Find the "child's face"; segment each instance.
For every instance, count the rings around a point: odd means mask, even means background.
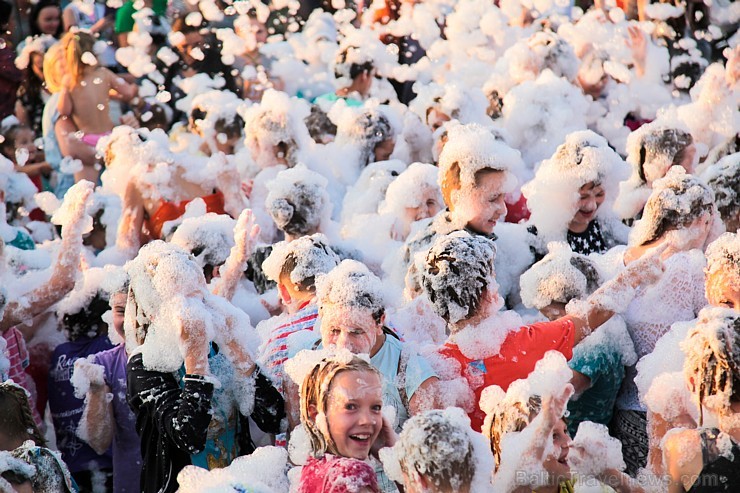
[[[424,189],[424,190],[420,199],[420,205],[416,207],[408,207],[405,209],[407,218],[409,222],[412,222],[435,216],[442,209],[442,205],[439,201],[437,191],[428,187]]]
[[[127,293],[117,293],[112,296],[110,300],[110,304],[112,312],[112,318],[115,331],[120,337],[125,339],[124,330],[124,317],[127,300]]]
[[[553,484],[557,484],[570,478],[571,474],[570,468],[567,462],[567,458],[571,444],[571,440],[568,434],[566,425],[563,420],[559,420],[553,429],[552,439],[555,446],[556,454],[548,457],[543,463],[543,467],[551,476],[553,480]]]
[[[579,198],[576,206],[577,210],[569,225],[570,230],[576,232],[580,232],[584,231],[595,217],[598,210],[605,199],[605,191],[602,185],[590,182],[580,187],[579,192]]]
[[[461,189],[452,191],[451,200],[453,204],[453,210],[456,215],[466,221],[468,227],[478,233],[491,235],[497,222],[506,216],[507,209],[504,200],[504,186],[507,175],[503,172],[488,172],[480,175],[475,186],[469,187],[464,185]]]
[[[327,402],[326,417],[330,436],[336,447],[336,451],[340,456],[353,458],[361,460],[367,459],[371,447],[377,438],[382,428],[382,387],[380,379],[377,374],[367,371],[344,371],[337,374],[332,381]]]
[[[362,308],[353,308],[343,307],[329,303],[322,305],[320,313],[321,317],[321,326],[322,342],[325,348],[333,345],[341,349],[346,349],[355,354],[370,354],[382,333],[382,324],[375,321],[370,311]]]
[[[20,149],[24,148],[28,150],[28,163],[34,163],[36,155],[37,150],[34,141],[34,135],[32,130],[28,128],[22,128],[17,130],[15,142],[16,151]]]
[[[733,273],[725,271],[719,270],[707,276],[706,281],[707,290],[706,288],[707,298],[710,305],[727,308],[731,308],[740,313],[740,289],[737,282],[733,277]]]

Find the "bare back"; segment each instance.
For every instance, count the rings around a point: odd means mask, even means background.
[[[116,83],[114,79],[118,77],[107,69],[102,67],[98,67],[87,70],[82,80],[69,92],[73,104],[72,119],[79,130],[87,134],[103,134],[111,131],[114,125],[110,117],[109,98],[109,91],[115,88]]]

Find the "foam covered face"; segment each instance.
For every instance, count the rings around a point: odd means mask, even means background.
[[[341,306],[330,303],[322,305],[320,310],[322,343],[324,347],[335,346],[341,349],[346,349],[355,354],[370,354],[378,339],[382,334],[382,324],[375,322],[369,309]]]
[[[736,312],[740,312],[740,283],[734,276],[732,271],[727,271],[719,270],[707,275],[706,281],[706,292],[709,303],[714,306],[734,309]]]
[[[694,249],[702,249],[710,232],[712,221],[712,216],[708,211],[694,220],[691,224],[680,229],[670,231],[666,234],[670,237],[669,241],[674,248],[683,251]]]
[[[464,221],[470,229],[483,234],[491,234],[498,221],[505,217],[507,210],[504,200],[505,196],[504,186],[506,181],[506,172],[488,172],[480,175],[475,186],[471,187],[465,185],[459,190],[453,191],[451,198],[454,213]]]
[[[395,145],[395,139],[386,139],[381,142],[375,146],[374,151],[375,162],[384,161],[388,160],[393,152]]]
[[[551,476],[552,480],[552,484],[558,484],[563,481],[570,479],[571,475],[570,467],[567,463],[567,458],[571,444],[571,440],[568,434],[566,425],[563,420],[559,420],[553,429],[552,436],[553,443],[555,447],[555,454],[550,456],[543,461],[543,467]]]
[[[326,418],[331,438],[335,445],[337,453],[341,456],[364,460],[368,457],[371,447],[377,438],[382,428],[382,384],[378,375],[368,371],[342,371],[335,376],[331,383],[327,401]]]
[[[590,222],[595,218],[598,210],[605,199],[606,194],[602,185],[590,182],[579,188],[579,197],[576,206],[576,212],[569,225],[569,229],[576,232],[581,232],[585,230]]]
[[[416,207],[409,207],[405,208],[406,215],[409,222],[412,222],[432,217],[441,211],[442,205],[438,199],[438,193],[433,188],[425,187],[421,194],[419,201],[419,205]]]

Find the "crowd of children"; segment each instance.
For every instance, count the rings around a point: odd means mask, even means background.
[[[730,492],[740,490],[740,5],[730,1],[375,0],[371,2],[299,0],[45,0],[0,2],[0,492],[288,493]]]

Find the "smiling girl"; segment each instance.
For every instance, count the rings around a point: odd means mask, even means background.
[[[350,493],[377,493],[381,492],[373,467],[366,462],[384,427],[382,412],[382,379],[380,374],[368,361],[356,356],[345,358],[325,359],[313,367],[301,385],[301,421],[310,436],[312,456],[303,468],[300,479],[299,493]],[[395,435],[386,428],[386,445],[393,445]]]

